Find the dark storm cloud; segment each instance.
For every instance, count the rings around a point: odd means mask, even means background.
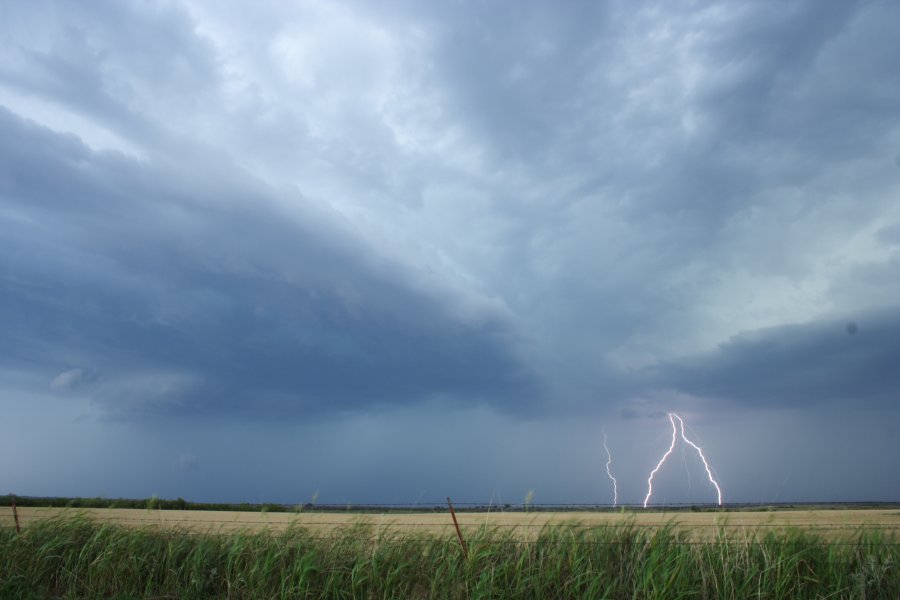
[[[892,151],[883,124],[900,119],[900,82],[876,74],[885,72],[895,45],[892,23],[900,17],[897,4],[881,2],[793,2],[784,7],[749,1],[728,6],[732,10],[670,8],[642,26],[677,29],[681,35],[661,44],[634,47],[634,57],[646,52],[656,67],[671,68],[670,72],[636,70],[626,81],[626,90],[656,92],[634,95],[646,104],[624,112],[629,103],[627,94],[618,95],[613,115],[626,119],[628,139],[622,139],[616,129],[604,136],[613,147],[641,148],[648,160],[641,161],[629,152],[615,158],[619,172],[597,181],[594,189],[611,189],[627,201],[628,215],[635,220],[646,220],[649,214],[678,219],[679,246],[688,253],[720,243],[717,235],[730,219],[757,206],[769,206],[777,189],[808,187],[831,170],[841,170],[848,162],[879,158],[886,163]],[[670,102],[659,105],[661,93],[669,95]],[[818,202],[821,198],[809,195],[803,202]]]
[[[747,407],[762,408],[778,407],[786,409],[827,405],[834,402],[857,408],[894,407],[900,387],[900,310],[896,308],[854,315],[854,320],[820,320],[801,325],[787,325],[763,329],[739,335],[720,345],[715,351],[650,369],[650,379],[681,392],[717,400],[734,401]]]
[[[891,150],[882,128],[884,123],[900,119],[900,80],[880,76],[891,60],[894,30],[887,25],[900,17],[897,4],[878,2],[797,2],[779,8],[765,3],[743,3],[717,26],[703,31],[693,50],[693,57],[704,73],[687,95],[689,112],[696,120],[696,130],[677,158],[669,162],[639,207],[646,211],[646,201],[662,210],[691,211],[695,221],[717,225],[748,207],[748,200],[758,203],[767,199],[754,196],[785,186],[805,186],[826,170],[881,153],[885,163]]]
[[[310,394],[397,396],[424,394],[430,387],[403,383],[402,369],[354,361],[364,353],[407,368],[460,394],[499,393],[520,369],[508,349],[519,332],[529,338],[534,375],[559,385],[554,402],[616,400],[642,387],[615,364],[644,363],[691,350],[660,347],[693,327],[692,305],[737,264],[759,278],[804,277],[827,247],[799,250],[795,238],[819,228],[837,239],[884,214],[883,193],[848,211],[842,195],[820,197],[825,186],[866,195],[885,178],[882,172],[847,175],[842,169],[848,158],[871,161],[889,141],[882,124],[898,117],[900,92],[896,79],[872,77],[889,69],[893,4],[795,2],[783,11],[759,2],[715,5],[638,3],[625,5],[523,3],[514,14],[490,4],[426,5],[395,1],[377,12],[366,4],[304,5],[286,19],[276,3],[247,18],[241,5],[206,14],[203,6],[102,4],[70,13],[49,3],[13,12],[0,82],[14,90],[50,99],[137,143],[147,163],[95,152],[68,136],[8,131],[6,191],[20,200],[18,228],[5,241],[13,253],[29,246],[35,252],[27,292],[46,306],[55,289],[96,321],[89,339],[105,347],[136,339],[131,365],[146,360],[168,384],[155,391],[107,381],[104,396],[217,396],[222,406],[234,401],[231,390],[289,380]],[[415,291],[392,266],[373,274],[358,256],[379,251],[354,245],[353,234],[304,230],[254,201],[279,195],[231,171],[232,163],[251,163],[261,154],[269,181],[300,180],[301,191],[321,185],[391,234],[413,237],[412,250],[428,246],[510,308],[517,327],[494,315],[475,327],[430,313],[453,308]],[[52,323],[20,302],[21,347],[53,356]],[[396,329],[398,346],[413,347],[418,337],[441,341],[430,351],[408,355],[390,345],[384,329]],[[220,29],[270,43],[228,48],[227,39],[198,33]],[[459,131],[460,145],[427,151],[433,132]],[[381,113],[371,110],[368,86],[389,89]],[[419,145],[402,148],[384,123],[390,120]],[[269,332],[247,356],[209,348],[248,347],[260,330]],[[326,255],[330,270],[285,256],[284,248],[296,256]],[[806,228],[797,233],[781,228],[782,210]],[[468,151],[479,158],[461,169],[453,160]],[[321,163],[328,169],[295,177],[292,171]],[[359,377],[344,377],[343,360],[355,364]],[[274,385],[262,398],[277,397],[290,386]],[[59,360],[60,371],[92,367]],[[836,217],[816,215],[819,206],[832,207]],[[366,52],[343,47],[353,37]],[[477,358],[484,351],[509,366]],[[210,149],[216,142],[228,145],[228,154]],[[376,189],[396,204],[371,198]],[[802,190],[784,200],[781,189]]]
[[[268,485],[287,501],[305,500],[320,487],[324,497],[411,501],[426,487],[440,499],[448,487],[475,498],[554,487],[563,501],[606,499],[597,432],[604,425],[623,474],[623,494],[640,501],[647,471],[658,459],[653,436],[666,443],[666,411],[682,410],[728,481],[731,500],[778,496],[788,473],[804,472],[798,496],[847,497],[832,471],[863,463],[887,472],[897,451],[896,418],[894,357],[900,284],[898,4],[892,0],[522,2],[361,1],[191,1],[73,3],[11,0],[0,4],[0,114],[0,400],[0,453],[14,454],[39,430],[46,444],[27,461],[0,463],[0,478],[55,493],[78,490],[253,500]],[[859,499],[897,495],[897,483],[854,468]],[[838,431],[853,442],[836,462],[820,460]],[[780,434],[760,452],[748,452],[763,427]]]
[[[892,23],[900,14],[900,7],[889,2],[794,2],[786,12],[765,3],[748,3],[739,10],[725,27],[709,35],[706,43],[701,45],[703,58],[714,74],[701,89],[697,99],[726,139],[743,144],[763,142],[785,144],[787,149],[803,149],[831,159],[847,158],[868,147],[867,137],[876,132],[877,124],[900,114],[895,101],[900,93],[900,81],[882,76],[892,59]],[[854,127],[848,129],[848,119],[852,119]]]
[[[0,346],[6,365],[36,365],[70,373],[77,368],[96,371],[91,393],[111,413],[234,413],[295,416],[454,396],[501,404],[526,402],[529,379],[514,354],[517,342],[501,314],[480,314],[473,320],[452,315],[454,298],[441,298],[411,280],[413,276],[342,232],[338,217],[312,211],[295,193],[291,199],[298,210],[277,207],[274,193],[237,172],[190,173],[197,188],[180,185],[185,174],[110,153],[93,153],[73,137],[54,134],[3,111],[0,115],[0,190],[3,200],[1,255],[4,334]]]

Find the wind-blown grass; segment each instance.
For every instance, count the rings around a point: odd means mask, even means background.
[[[895,538],[869,531],[835,541],[799,530],[739,536],[722,531],[714,541],[697,541],[675,528],[645,529],[629,525],[586,527],[548,526],[535,538],[527,541],[510,532],[485,528],[468,535],[469,557],[465,560],[455,538],[380,532],[368,525],[336,529],[325,534],[294,527],[285,531],[201,533],[150,528],[138,529],[68,517],[35,523],[18,534],[11,528],[0,528],[0,598],[529,598],[667,598],[900,598],[900,546]]]

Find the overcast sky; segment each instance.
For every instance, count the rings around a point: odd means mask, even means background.
[[[727,502],[900,500],[900,23],[900,4],[892,0],[514,2],[160,2],[4,0],[0,13],[0,494],[162,497],[215,501],[350,502],[520,501],[533,489],[535,502],[613,502],[601,431],[606,432],[621,502],[642,502],[650,472],[671,442],[670,410],[686,419],[688,437],[703,448]],[[654,502],[713,502],[716,495],[695,452],[681,441],[654,481]]]

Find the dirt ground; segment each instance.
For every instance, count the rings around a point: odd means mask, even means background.
[[[608,512],[465,512],[456,514],[463,531],[484,526],[512,532],[521,537],[533,537],[546,525],[563,523],[589,527],[631,523],[639,527],[657,527],[668,524],[688,530],[692,536],[707,538],[716,536],[722,528],[731,533],[762,532],[794,527],[815,531],[831,537],[850,536],[862,529],[877,529],[886,533],[900,536],[900,509],[832,509],[828,510],[793,510],[750,512]],[[453,534],[452,523],[449,513],[375,514],[335,513],[325,512],[281,513],[123,509],[18,508],[21,527],[27,527],[38,520],[64,515],[80,514],[92,519],[132,526],[185,529],[200,532],[268,529],[283,530],[293,524],[326,535],[334,528],[364,523],[372,526],[375,532],[386,531],[399,534],[418,533]],[[11,507],[0,507],[0,526],[13,526],[13,516]]]

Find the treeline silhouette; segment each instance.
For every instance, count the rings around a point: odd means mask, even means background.
[[[294,504],[274,503],[253,503],[193,502],[182,498],[168,499],[155,497],[140,499],[92,497],[41,497],[8,494],[0,496],[0,506],[10,506],[13,502],[20,507],[99,508],[118,508],[176,510],[256,512],[289,513],[294,512],[352,512],[356,513],[377,512],[447,512],[447,503],[399,503],[395,504],[373,503],[320,504],[311,502]],[[801,509],[880,508],[900,507],[900,503],[883,502],[777,503],[733,503],[720,507],[713,504],[673,504],[649,506],[645,509],[638,505],[623,505],[564,503],[547,504],[533,503],[523,504],[471,502],[454,502],[453,506],[460,512],[482,512],[491,511],[514,512],[573,512],[580,511],[603,512],[640,510],[640,512],[673,511],[703,512],[710,511],[763,511]]]

